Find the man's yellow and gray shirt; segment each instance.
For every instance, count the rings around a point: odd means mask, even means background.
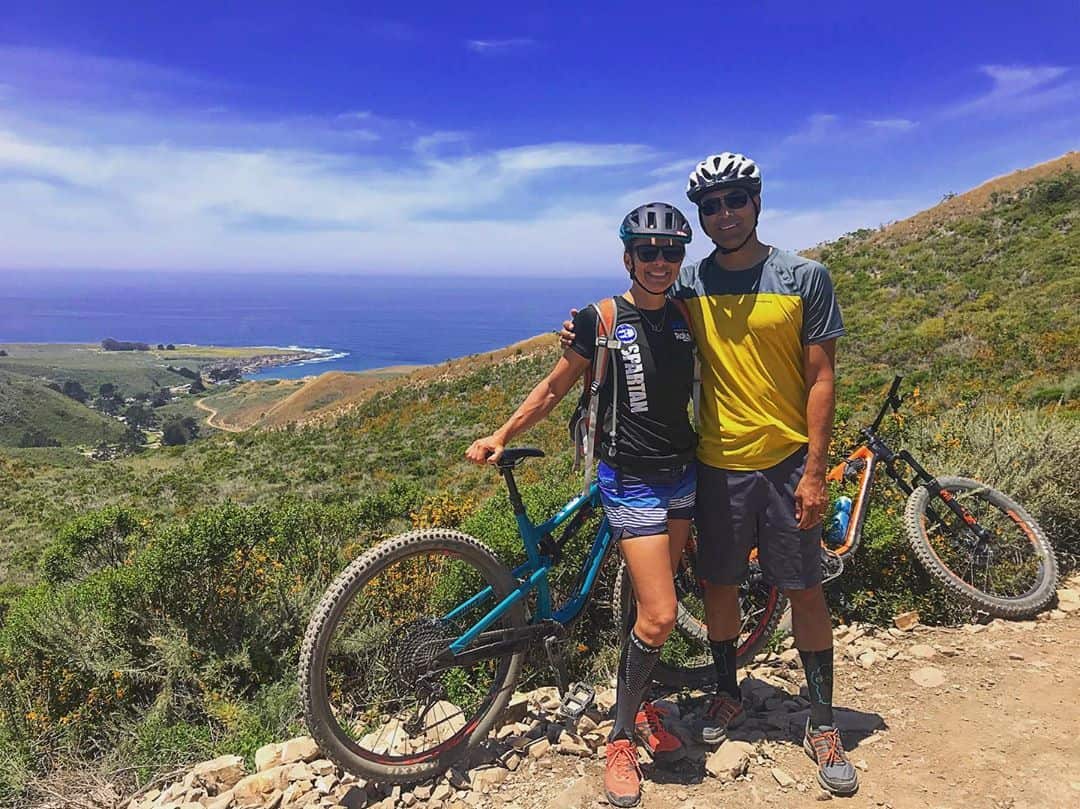
[[[761,470],[775,465],[808,442],[803,352],[806,345],[829,341],[845,334],[842,317],[827,270],[821,263],[775,248],[762,263],[744,271],[727,271],[712,262],[712,256],[682,267],[672,294],[687,303],[702,364],[698,458],[706,465],[729,470]]]

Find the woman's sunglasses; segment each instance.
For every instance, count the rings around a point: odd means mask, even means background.
[[[699,209],[704,216],[713,216],[717,214],[721,211],[722,207],[726,207],[729,211],[741,209],[747,205],[750,199],[749,193],[740,190],[731,192],[723,196],[710,198],[702,202]]]
[[[664,261],[670,263],[681,262],[685,256],[685,247],[682,245],[662,246],[650,245],[638,245],[633,248],[636,256],[640,261],[647,263],[656,261],[661,254]]]

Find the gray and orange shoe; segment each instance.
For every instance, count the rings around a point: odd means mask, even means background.
[[[611,805],[619,807],[634,807],[640,802],[642,776],[634,743],[626,739],[618,739],[607,744],[604,783],[605,796]]]
[[[635,718],[635,733],[654,761],[659,764],[669,764],[682,760],[687,754],[681,739],[666,729],[663,720],[663,712],[659,710],[650,702],[645,701]]]
[[[812,727],[808,718],[804,736],[803,746],[805,751],[818,765],[817,781],[825,790],[838,795],[852,795],[858,790],[858,777],[855,769],[849,761],[843,746],[840,731],[832,726]]]
[[[703,743],[712,745],[722,743],[727,737],[727,733],[729,729],[736,727],[744,721],[746,715],[742,702],[723,692],[719,692],[712,697],[702,718],[695,723],[693,728],[696,738]]]

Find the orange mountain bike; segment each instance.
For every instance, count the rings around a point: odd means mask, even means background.
[[[1057,582],[1057,565],[1052,546],[1035,520],[1014,500],[986,484],[968,478],[932,475],[906,450],[894,451],[878,432],[888,410],[898,411],[903,399],[898,394],[902,377],[896,376],[873,423],[860,431],[861,442],[826,476],[829,481],[858,483],[845,531],[822,545],[823,583],[842,575],[845,561],[858,550],[876,473],[881,469],[908,498],[902,521],[916,558],[931,576],[951,592],[989,616],[1013,619],[1029,617],[1044,609],[1054,598]],[[703,585],[694,573],[696,541],[692,534],[675,580],[679,603],[676,627],[653,674],[657,681],[672,688],[704,687],[715,677],[704,620]],[[744,657],[752,656],[766,644],[786,606],[786,599],[762,579],[755,552],[751,554],[749,577],[743,585],[742,633]],[[626,566],[619,570],[615,591],[624,630],[633,624],[633,600]]]

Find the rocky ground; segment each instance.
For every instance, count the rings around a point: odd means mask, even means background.
[[[1080,806],[1080,580],[1075,579],[1059,592],[1058,608],[1034,621],[929,629],[907,619],[896,622],[905,628],[840,627],[836,634],[837,721],[862,783],[857,796],[832,799],[815,784],[815,769],[800,745],[808,705],[796,651],[790,647],[748,669],[742,686],[751,717],[716,751],[689,743],[689,757],[671,770],[653,766],[643,752],[646,783],[642,806],[670,809],[771,805],[802,808],[833,799],[851,807],[1033,809]],[[120,802],[131,809],[290,809],[303,806],[390,809],[573,809],[606,805],[602,797],[603,741],[615,692],[608,687],[598,692],[598,708],[572,729],[554,720],[555,690],[544,689],[516,696],[504,724],[468,768],[454,769],[438,780],[404,788],[372,783],[338,771],[306,736],[263,748],[256,756],[256,773],[245,772],[241,758],[227,757],[198,765],[176,782]],[[669,699],[670,728],[689,740],[687,725],[700,704],[687,694]]]

